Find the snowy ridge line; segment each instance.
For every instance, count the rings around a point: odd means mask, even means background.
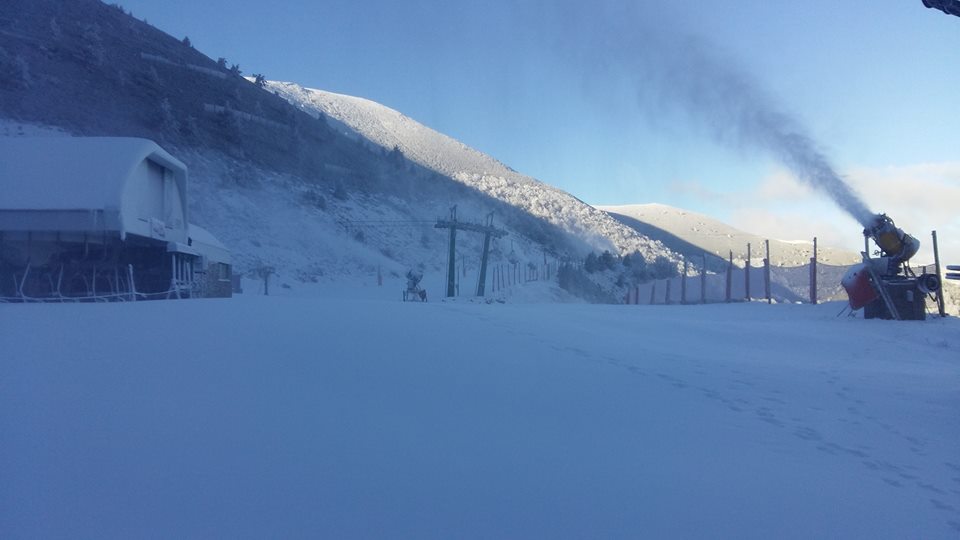
[[[639,252],[650,260],[661,254],[676,262],[679,258],[661,243],[651,240],[564,191],[517,172],[495,159],[425,126],[399,112],[369,100],[301,87],[294,83],[267,81],[266,87],[304,111],[315,116],[323,115],[357,136],[364,138],[388,151],[397,148],[409,160],[472,188],[546,222],[585,242],[595,250],[609,249],[620,254]]]
[[[766,256],[763,249],[765,240],[770,242],[772,263],[776,266],[804,266],[813,254],[813,242],[804,240],[786,241],[766,237],[740,230],[712,217],[663,204],[650,203],[597,207],[627,225],[659,239],[676,250],[682,246],[685,255],[691,256],[691,247],[704,251],[710,255],[726,260],[732,250],[735,260],[741,263],[746,260],[746,248],[749,243],[753,246],[751,260],[760,260]],[[859,262],[862,256],[856,252],[818,245],[818,262],[845,266]]]

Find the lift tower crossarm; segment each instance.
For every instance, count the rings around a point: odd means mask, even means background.
[[[450,229],[449,255],[447,285],[447,297],[453,297],[456,293],[456,272],[455,268],[456,262],[456,230],[462,230],[481,233],[485,234],[481,263],[480,274],[477,289],[477,296],[485,296],[485,286],[486,270],[489,252],[490,237],[499,238],[506,236],[507,232],[492,225],[494,215],[489,213],[486,224],[482,224],[467,222],[462,222],[457,219],[456,206],[452,206],[449,219],[438,219],[435,228],[442,229]]]

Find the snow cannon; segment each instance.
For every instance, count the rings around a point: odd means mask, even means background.
[[[873,285],[870,277],[870,273],[866,267],[867,262],[851,267],[841,280],[841,284],[847,293],[851,310],[858,310],[865,307],[879,298],[879,295]]]
[[[896,273],[894,268],[906,262],[916,254],[920,246],[920,241],[906,233],[901,229],[897,228],[893,220],[885,214],[878,214],[873,217],[872,223],[862,231],[864,236],[873,240],[880,249],[883,257],[887,257],[893,268],[889,270]]]
[[[852,267],[841,280],[841,284],[847,293],[850,307],[854,311],[864,308],[864,319],[876,318],[902,320],[924,320],[926,315],[926,298],[940,290],[940,279],[934,274],[915,275],[906,263],[918,252],[920,241],[896,227],[895,223],[886,214],[876,214],[863,232],[865,238],[873,240],[879,249],[879,257],[871,258],[867,250],[862,253],[863,263]]]

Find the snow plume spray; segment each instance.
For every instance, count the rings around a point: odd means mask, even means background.
[[[635,91],[642,109],[653,122],[663,122],[665,113],[677,113],[692,124],[703,126],[715,140],[730,146],[765,150],[784,165],[802,182],[827,194],[845,211],[867,228],[876,217],[839,175],[798,121],[779,107],[751,76],[702,40],[678,34],[674,26],[651,12],[654,8],[607,4],[593,8],[591,13],[562,13],[564,36],[561,48],[596,73],[591,77],[606,81],[613,77],[626,77],[629,87]],[[584,21],[598,18],[601,26],[591,31],[585,28]]]

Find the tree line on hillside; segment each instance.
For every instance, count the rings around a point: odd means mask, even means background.
[[[558,280],[559,286],[575,295],[595,303],[617,303],[621,295],[623,287],[631,287],[655,279],[665,279],[678,276],[679,272],[675,263],[665,256],[659,255],[650,263],[641,253],[636,252],[623,256],[617,256],[606,250],[601,253],[592,252],[588,254],[581,264],[562,264],[558,271]]]
[[[610,251],[606,250],[599,254],[592,252],[588,254],[583,263],[583,270],[588,273],[605,272],[619,272],[626,281],[637,283],[648,281],[652,279],[664,279],[676,277],[679,273],[676,265],[666,257],[659,254],[652,262],[648,262],[641,253],[635,252],[621,257],[613,255]]]

